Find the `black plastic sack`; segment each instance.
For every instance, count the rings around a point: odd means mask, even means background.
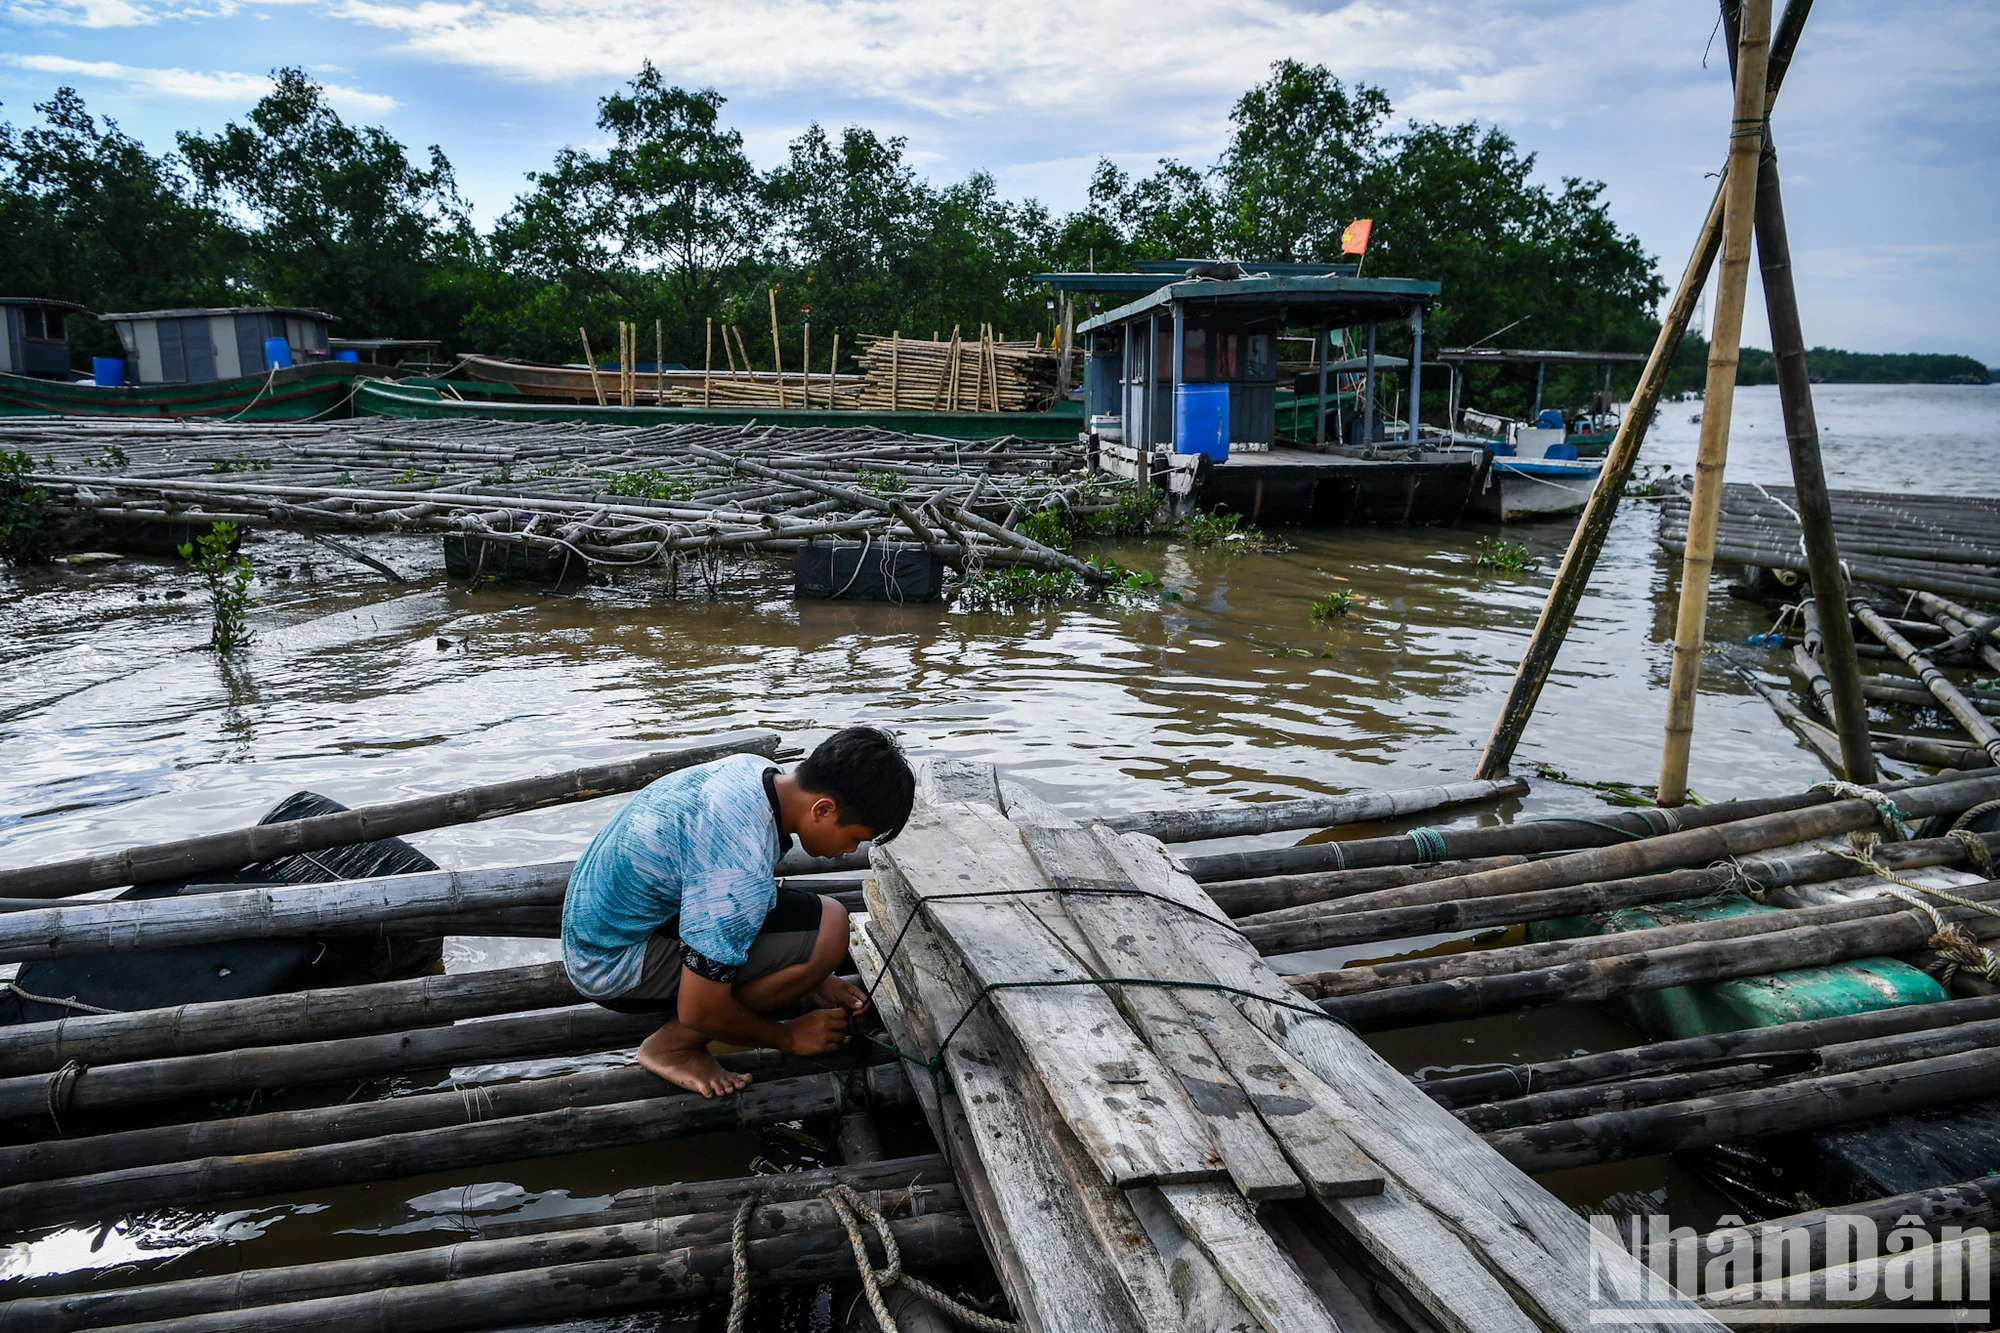
[[[442,960],[442,938],[344,937],[236,941],[35,962],[24,965],[15,981],[20,990],[51,999],[70,999],[99,1008],[126,1011],[404,978],[428,972]],[[208,872],[191,881],[162,882],[136,887],[118,896],[122,899],[167,897],[212,886],[305,884],[438,870],[434,862],[399,839],[385,839],[295,855],[226,872]],[[30,1001],[12,992],[0,998],[0,1024],[47,1021],[89,1012],[71,1006]],[[267,824],[338,812],[347,807],[309,791],[286,798],[259,822]]]

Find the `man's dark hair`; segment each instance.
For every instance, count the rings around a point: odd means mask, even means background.
[[[893,837],[908,820],[914,801],[915,779],[897,741],[886,732],[873,727],[859,726],[841,730],[823,741],[794,773],[801,788],[834,799],[842,824],[865,826],[872,831],[874,842],[881,843]]]

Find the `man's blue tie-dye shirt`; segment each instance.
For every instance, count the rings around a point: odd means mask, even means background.
[[[643,788],[597,835],[573,868],[564,903],[562,940],[566,971],[579,992],[594,999],[618,996],[640,983],[648,937],[678,915],[678,932],[698,971],[703,961],[729,969],[740,967],[775,901],[775,867],[781,851],[778,828],[764,779],[771,762],[756,755],[738,755],[672,773]]]

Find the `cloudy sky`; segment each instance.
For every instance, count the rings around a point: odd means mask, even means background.
[[[1035,195],[1058,210],[1079,204],[1090,163],[1103,154],[1138,170],[1164,155],[1208,165],[1225,142],[1229,104],[1282,56],[1317,62],[1388,88],[1401,115],[1500,124],[1537,155],[1543,173],[1606,180],[1613,212],[1676,278],[1709,195],[1730,112],[1724,53],[1709,46],[1715,11],[1700,3],[1572,3],[1567,0],[1355,0],[1068,1],[752,0],[736,5],[667,0],[631,5],[542,0],[0,0],[0,116],[22,125],[53,88],[67,83],[156,149],[170,148],[175,128],[217,128],[256,100],[274,66],[301,64],[327,85],[344,115],[383,125],[410,145],[442,145],[487,223],[561,145],[594,146],[594,103],[650,57],[673,82],[720,89],[756,160],[769,166],[806,122],[859,123],[907,137],[920,168],[941,179],[987,169],[1011,195]],[[1820,0],[1775,117],[1809,341],[1869,351],[1964,351],[2000,364],[2000,135],[2000,5],[1911,0],[1888,9]],[[1759,304],[1753,304],[1745,341],[1769,346]]]

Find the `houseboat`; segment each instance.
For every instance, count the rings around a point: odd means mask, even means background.
[[[96,375],[88,382],[0,375],[0,414],[136,417],[201,417],[237,420],[292,420],[349,416],[355,387],[362,379],[387,373],[331,351],[329,329],[333,316],[307,308],[261,306],[110,313],[98,316],[116,329],[125,357],[97,359]]]
[[[0,375],[64,381],[73,378],[68,339],[68,319],[74,313],[88,311],[73,303],[28,297],[0,297]]]
[[[1175,505],[1222,509],[1265,525],[1342,525],[1454,522],[1483,481],[1491,455],[1482,448],[1458,448],[1426,438],[1415,423],[1422,400],[1422,320],[1442,288],[1425,280],[1271,271],[1278,266],[1238,265],[1186,274],[1078,326],[1077,336],[1087,351],[1084,395],[1100,467],[1109,472],[1165,486]],[[1333,330],[1360,329],[1367,353],[1359,362],[1359,431],[1343,442],[1330,357],[1318,354],[1311,409],[1302,415],[1293,385],[1281,385],[1275,347],[1283,329],[1310,328],[1316,349],[1327,349]],[[1407,375],[1408,421],[1388,421],[1376,409],[1377,327],[1385,323],[1406,324],[1415,344]],[[1289,409],[1281,430],[1280,396]]]

